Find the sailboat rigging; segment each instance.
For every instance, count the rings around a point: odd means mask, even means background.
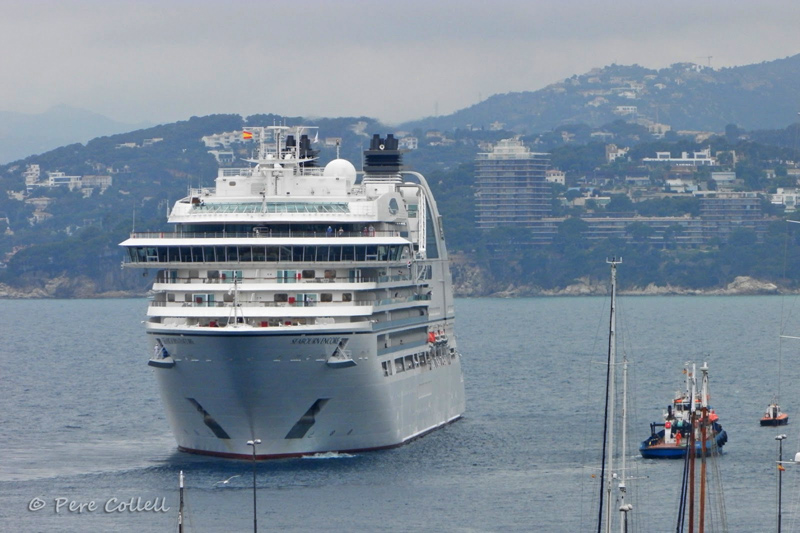
[[[779,343],[777,367],[777,391],[760,420],[760,426],[776,426],[787,425],[789,420],[788,414],[782,412],[780,404],[781,380],[782,370],[781,366],[782,362],[782,357],[783,339],[799,339],[795,336],[784,335],[784,330],[786,322],[784,320],[784,307],[782,302],[781,309],[781,331],[779,337]],[[786,268],[788,249],[788,244],[789,234],[787,225],[787,231],[784,248],[784,255],[783,278],[786,279]],[[794,223],[800,223],[799,221],[788,220],[787,222]]]
[[[727,525],[721,486],[715,460],[719,455],[713,434],[713,421],[711,415],[714,411],[704,402],[691,402],[689,419],[691,429],[688,433],[677,521],[676,526],[676,533],[684,533],[688,513],[688,533],[703,533],[708,525],[727,532]],[[700,369],[702,376],[701,397],[708,397],[708,365],[704,362]],[[709,462],[715,475],[717,488],[712,499],[708,487],[708,472]],[[692,398],[696,398],[697,386],[695,375],[695,365],[692,364],[690,393]],[[700,462],[700,471],[698,476],[696,470],[698,455]],[[716,507],[707,508],[707,503],[716,503]],[[715,523],[711,520],[716,517]]]
[[[617,451],[614,445],[615,400],[616,362],[616,296],[617,292],[616,281],[616,268],[623,260],[613,258],[606,262],[611,265],[611,296],[606,384],[605,412],[600,484],[600,500],[598,511],[597,532],[611,533],[613,521],[613,514],[610,507],[604,515],[604,504],[610,506],[614,488],[614,482],[618,481],[618,497],[620,517],[620,532],[627,532],[628,514],[634,507],[625,501],[627,492],[626,481],[627,417],[627,376],[628,364],[627,357],[623,354],[621,425],[620,468],[614,471],[614,458]],[[609,474],[606,479],[607,470]]]

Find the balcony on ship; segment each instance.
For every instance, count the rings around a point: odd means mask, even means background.
[[[147,314],[151,320],[151,324],[216,328],[231,323],[239,323],[258,328],[302,326],[332,328],[373,328],[377,325],[393,327],[427,322],[430,294],[413,294],[396,297],[387,297],[366,301],[348,301],[322,302],[289,296],[285,302],[264,302],[242,301],[235,303],[231,301],[216,301],[208,295],[193,294],[191,301],[151,301]]]
[[[256,227],[251,231],[210,231],[206,232],[192,231],[157,232],[153,231],[135,232],[130,233],[129,239],[278,239],[283,238],[287,239],[308,238],[330,238],[337,237],[344,238],[367,237],[372,238],[403,237],[406,232],[398,230],[378,230],[368,225],[364,228],[351,230],[331,226],[331,233],[325,228],[318,230],[301,230],[281,229],[265,225]]]

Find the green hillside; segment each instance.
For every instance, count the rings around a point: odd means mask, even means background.
[[[794,121],[800,108],[800,54],[783,59],[752,65],[717,70],[688,63],[680,63],[661,70],[652,70],[637,66],[613,65],[555,83],[537,91],[500,94],[448,116],[428,118],[406,124],[407,128],[450,130],[469,127],[489,128],[495,122],[503,123],[508,130],[529,134],[550,130],[566,124],[585,124],[596,127],[619,118],[618,106],[636,106],[636,118],[670,125],[673,130],[721,131],[727,124],[735,124],[746,129],[780,128]]]
[[[785,126],[794,121],[800,55],[780,61],[717,71],[682,64],[656,72],[636,66],[612,66],[556,84],[541,91],[496,96],[476,106],[451,115],[390,128],[369,117],[305,119],[301,117],[213,115],[95,139],[85,144],[73,144],[0,167],[0,261],[0,281],[12,296],[91,296],[104,293],[145,293],[151,280],[119,267],[123,251],[117,246],[133,229],[164,230],[167,209],[191,187],[212,185],[219,165],[202,141],[203,136],[237,131],[249,125],[306,124],[320,127],[320,161],[327,162],[339,154],[359,167],[371,134],[402,130],[419,140],[419,147],[404,155],[407,166],[426,175],[443,213],[449,248],[483,272],[485,293],[513,284],[558,290],[582,277],[605,276],[603,256],[624,254],[629,258],[627,284],[669,284],[700,288],[724,286],[739,275],[762,277],[791,287],[800,276],[800,265],[794,259],[795,241],[763,195],[762,211],[776,221],[766,235],[753,235],[743,231],[704,250],[682,250],[665,241],[653,242],[647,227],[630,228],[628,241],[585,241],[573,224],[564,224],[551,247],[529,246],[530,236],[508,227],[481,234],[474,227],[474,159],[489,144],[524,131],[523,142],[551,155],[552,165],[566,172],[566,187],[554,187],[553,215],[578,216],[594,208],[595,216],[617,210],[645,216],[697,216],[697,204],[691,197],[634,202],[625,194],[625,176],[650,174],[655,187],[662,187],[668,171],[643,168],[637,161],[658,151],[689,152],[709,147],[715,152],[735,151],[738,161],[735,170],[743,189],[765,195],[779,186],[795,186],[786,169],[796,166],[800,125]],[[24,173],[36,164],[42,173],[59,172],[66,176],[97,176],[110,178],[111,186],[69,190],[67,186],[26,188]],[[567,187],[583,187],[592,180],[616,195],[606,208],[589,201],[586,209],[567,205]],[[660,121],[672,123],[673,131],[657,139],[637,117],[621,117],[609,109],[633,101],[642,110],[658,111]],[[629,148],[628,158],[608,165],[604,156],[607,143]],[[717,131],[700,143],[693,134],[678,134],[678,127]],[[250,154],[247,143],[232,146],[238,165]],[[589,98],[608,100],[587,111],[586,103]],[[619,88],[635,89],[636,99],[620,94]],[[707,181],[707,170],[692,177]]]

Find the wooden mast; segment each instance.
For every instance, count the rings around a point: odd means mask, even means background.
[[[698,533],[704,533],[705,517],[705,503],[707,462],[706,464],[707,450],[707,434],[708,410],[706,406],[703,406],[701,418],[700,422],[701,426],[701,463],[700,486],[699,515],[699,524]]]
[[[695,366],[693,363],[692,367],[690,400],[691,420],[691,429],[687,452],[689,459],[690,474],[689,479],[689,533],[694,533],[694,513],[695,491],[695,449],[696,437],[697,419],[695,406],[696,390]]]

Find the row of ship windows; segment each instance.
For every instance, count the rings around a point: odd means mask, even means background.
[[[286,284],[301,283],[306,281],[325,282],[347,281],[351,283],[359,283],[363,281],[377,280],[382,282],[407,280],[411,278],[405,269],[400,268],[396,275],[384,273],[371,278],[363,277],[361,269],[349,269],[344,277],[337,277],[336,269],[325,269],[321,278],[317,277],[318,271],[313,269],[293,270],[276,270],[274,276],[269,272],[256,276],[251,272],[248,279],[264,282],[274,282]],[[156,283],[191,283],[197,279],[205,283],[232,283],[236,281],[242,282],[244,278],[242,270],[205,270],[205,278],[200,278],[201,270],[190,270],[181,277],[178,270],[163,270],[158,272],[156,279]],[[421,265],[418,269],[417,278],[421,280],[428,280],[432,278],[432,265]]]
[[[333,293],[273,293],[273,302],[280,303],[284,303],[308,306],[312,306],[317,302],[334,302]],[[215,293],[184,293],[184,303],[189,303],[199,306],[204,306],[215,307],[217,302]],[[341,302],[352,302],[352,293],[341,293]],[[166,302],[176,302],[176,293],[167,293]],[[224,294],[222,302],[233,302],[233,295]]]
[[[420,352],[389,360],[381,363],[384,376],[389,376],[422,367],[435,368],[447,364],[451,364],[451,359],[455,357],[456,353],[454,349],[447,350],[446,348],[439,347],[435,347],[428,351]]]
[[[158,262],[163,263],[171,262],[192,263],[225,262],[331,262],[348,261],[352,262],[367,261],[399,261],[411,259],[408,245],[363,245],[285,246],[243,246],[186,246],[132,247],[128,248],[130,261],[134,263]]]

